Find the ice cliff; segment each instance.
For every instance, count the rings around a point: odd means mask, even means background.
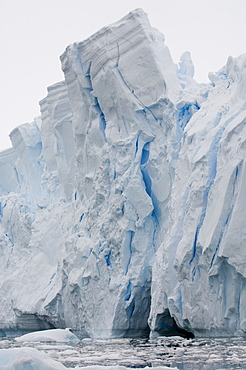
[[[158,335],[172,334],[188,335],[243,335],[246,331],[246,139],[246,55],[235,59],[231,57],[220,71],[210,75],[210,84],[199,84],[193,79],[194,67],[188,51],[181,56],[179,66],[175,65],[160,33],[150,26],[147,16],[141,9],[137,9],[113,25],[104,28],[87,40],[70,45],[61,57],[64,81],[49,87],[47,97],[40,102],[41,116],[32,123],[20,125],[10,133],[13,148],[0,153],[0,298],[0,329],[22,329],[31,330],[69,327],[85,335],[96,337],[127,336]]]

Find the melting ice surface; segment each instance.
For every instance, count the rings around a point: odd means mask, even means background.
[[[10,133],[12,148],[0,153],[0,328],[4,336],[10,329],[31,331],[70,327],[81,336],[96,339],[123,337],[150,337],[152,341],[160,335],[180,335],[186,338],[209,336],[244,336],[246,331],[246,200],[245,192],[246,172],[246,57],[230,58],[219,72],[210,75],[210,84],[199,84],[193,79],[194,67],[188,52],[182,54],[178,67],[173,61],[162,34],[150,26],[147,15],[138,8],[119,21],[102,29],[86,40],[69,45],[61,57],[64,80],[48,88],[48,94],[40,103],[41,117],[17,127]]]

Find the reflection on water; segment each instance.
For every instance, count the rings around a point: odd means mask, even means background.
[[[26,346],[35,348],[45,352],[54,359],[61,362],[68,367],[98,365],[119,365],[132,368],[149,366],[150,367],[165,366],[176,367],[181,370],[206,369],[212,370],[227,369],[246,369],[246,340],[242,338],[200,339],[185,339],[177,337],[167,338],[163,337],[154,340],[122,339],[100,340],[94,341],[87,339],[82,340],[79,344],[75,345],[64,343],[41,343],[35,342],[21,343],[11,339],[2,338],[0,342],[0,348],[6,348]]]

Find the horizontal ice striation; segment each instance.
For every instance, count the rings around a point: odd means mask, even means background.
[[[189,52],[185,52],[180,59],[179,68],[174,64],[161,34],[150,26],[147,16],[141,9],[137,9],[113,25],[104,28],[88,39],[69,45],[61,57],[64,80],[48,88],[48,94],[40,103],[41,117],[32,123],[18,126],[10,135],[14,147],[0,154],[0,219],[1,285],[0,329],[14,328],[28,330],[69,327],[84,335],[95,337],[126,336],[148,336],[151,329],[153,335],[241,335],[246,331],[245,242],[245,170],[246,76],[245,57],[229,58],[227,64],[217,74],[210,74],[211,84],[197,84],[193,78],[194,68]]]

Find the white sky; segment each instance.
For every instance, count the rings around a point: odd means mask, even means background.
[[[99,0],[0,0],[0,79],[1,83],[0,98],[0,150],[10,147],[8,136],[9,132],[19,124],[32,121],[34,117],[39,115],[39,101],[46,96],[46,87],[63,79],[59,57],[70,43],[83,40],[104,26],[117,21],[130,11],[139,7],[143,8],[148,15],[152,25],[164,33],[166,41],[175,62],[178,63],[180,55],[187,50],[191,52],[196,71],[195,78],[200,82],[207,82],[207,75],[209,71],[217,71],[225,64],[229,55],[235,57],[246,52],[246,0]]]

